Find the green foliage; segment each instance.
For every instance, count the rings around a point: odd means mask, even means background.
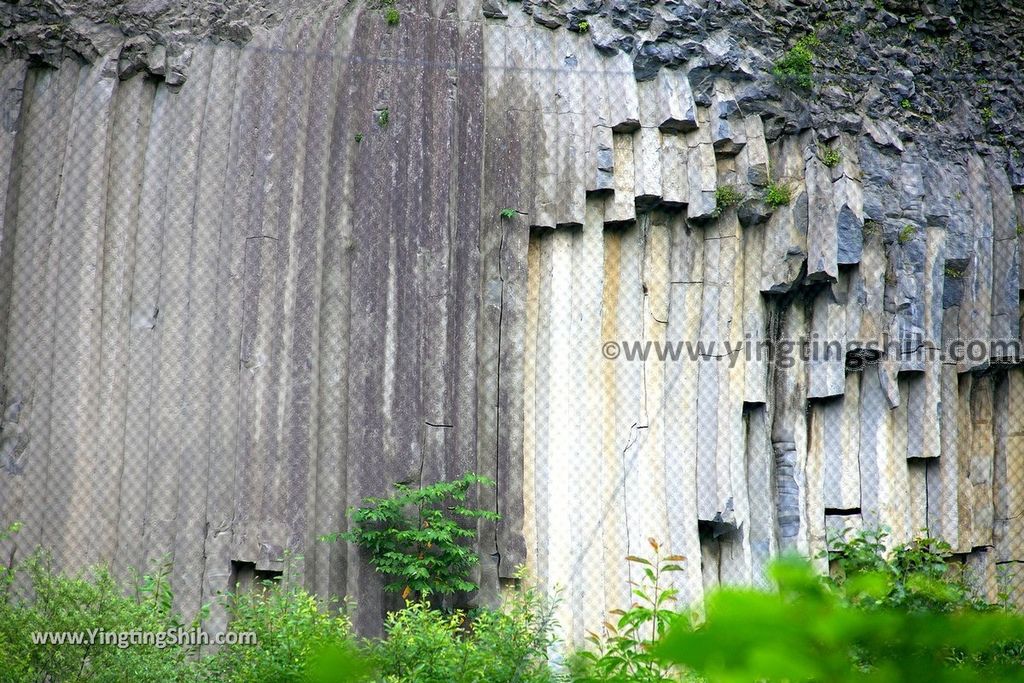
[[[901,100],[900,105],[904,110],[908,110],[912,107],[910,100],[906,98],[905,98]]]
[[[594,683],[614,681],[635,681],[641,683],[657,683],[678,680],[678,672],[654,655],[652,648],[682,616],[676,610],[678,590],[667,585],[667,574],[682,571],[681,563],[686,559],[675,555],[663,556],[658,541],[649,539],[654,555],[653,561],[633,555],[626,558],[643,577],[640,581],[631,581],[634,602],[627,610],[617,609],[612,612],[618,619],[604,623],[604,634],[589,633],[588,639],[596,649],[579,652],[571,663],[574,679],[583,683]]]
[[[841,536],[831,541],[834,577],[821,580],[808,562],[800,558],[782,558],[770,570],[780,590],[776,593],[723,588],[709,597],[704,621],[681,620],[657,647],[657,653],[716,681],[760,680],[765,681],[929,681],[1018,680],[1024,633],[1024,617],[997,610],[971,597],[964,575],[957,570],[947,543],[924,537],[886,551],[884,531],[868,531],[847,540]]]
[[[962,565],[949,562],[953,554],[949,543],[929,537],[920,537],[886,551],[887,532],[883,529],[860,532],[847,541],[845,533],[833,538],[830,543],[832,550],[826,554],[835,570],[829,580],[830,585],[842,591],[849,602],[869,607],[882,606],[910,610],[946,611],[984,606],[972,596]],[[869,582],[869,587],[884,586],[885,591],[872,590],[862,594],[856,590],[864,579]]]
[[[589,22],[585,20],[581,20],[577,25],[579,33],[588,33],[590,28]]]
[[[991,107],[986,106],[981,109],[981,117],[983,122],[987,124],[991,122],[994,116],[994,112]]]
[[[780,83],[805,89],[810,89],[813,85],[813,68],[815,57],[814,49],[820,46],[820,40],[815,35],[808,35],[798,40],[792,49],[786,52],[775,64],[772,70],[773,74]]]
[[[382,128],[386,127],[389,123],[390,117],[389,108],[383,108],[377,112],[377,121],[378,125]]]
[[[744,195],[734,187],[730,185],[722,185],[717,187],[716,192],[716,207],[712,213],[713,216],[717,218],[729,207],[737,205],[744,199]]]
[[[868,219],[864,222],[863,229],[864,236],[877,236],[882,234],[882,225],[877,221]]]
[[[356,133],[354,137],[354,139],[357,144],[362,142],[365,136],[361,133]]]
[[[791,192],[789,187],[771,182],[766,188],[764,194],[764,200],[767,205],[773,208],[789,204],[791,200]]]
[[[239,633],[254,633],[257,645],[240,642],[223,647],[203,662],[203,681],[223,681],[231,683],[301,682],[329,664],[338,667],[345,661],[349,680],[356,681],[368,673],[369,668],[360,658],[349,620],[343,610],[332,615],[331,605],[297,587],[288,587],[266,582],[264,589],[224,598],[230,617],[230,630]]]
[[[396,0],[381,0],[378,6],[382,9],[384,18],[388,26],[396,26],[400,21],[401,16],[399,11],[396,7]]]
[[[32,600],[9,599],[0,601],[0,669],[5,681],[86,681],[90,682],[151,681],[185,681],[194,679],[193,665],[187,658],[189,649],[169,641],[161,649],[157,643],[120,645],[88,641],[90,632],[101,638],[97,629],[109,634],[139,632],[166,633],[183,627],[178,616],[171,611],[172,600],[166,566],[142,578],[135,588],[135,597],[126,596],[108,570],[101,568],[89,570],[79,577],[67,577],[51,570],[48,559],[37,553],[18,565],[12,573],[24,575],[31,587]],[[33,644],[32,634],[45,632],[83,634],[81,643]]]
[[[519,213],[517,210],[510,208],[505,208],[500,211],[500,217],[508,219],[513,218]]]
[[[10,539],[19,532],[22,526],[20,522],[13,522],[5,529],[0,529],[0,542]]]
[[[493,486],[494,482],[487,478],[470,473],[455,481],[441,482],[418,488],[412,488],[402,483],[395,484],[396,493],[388,498],[366,498],[362,507],[347,511],[353,525],[350,531],[325,537],[328,542],[339,538],[355,544],[369,553],[370,562],[378,572],[395,578],[385,586],[388,591],[401,592],[404,598],[414,596],[421,598],[474,590],[478,587],[468,578],[472,567],[480,561],[475,550],[466,543],[477,535],[475,519],[496,520],[500,517],[495,512],[466,506],[467,497],[477,485]]]
[[[405,609],[389,614],[385,624],[386,638],[370,646],[371,655],[384,683],[449,683],[506,682],[539,683],[553,680],[547,661],[547,648],[555,642],[554,603],[536,589],[517,589],[506,597],[500,609],[482,609],[472,613],[458,611],[447,613],[432,609],[426,602],[409,603]]]
[[[901,229],[898,235],[898,241],[901,245],[909,243],[917,233],[917,229],[915,226],[908,224]]]
[[[946,265],[944,269],[944,275],[952,279],[958,279],[963,277],[965,273],[965,269],[958,267],[950,265]]]
[[[819,158],[827,167],[832,168],[839,164],[842,158],[840,151],[834,147],[828,146],[822,146],[819,151]]]

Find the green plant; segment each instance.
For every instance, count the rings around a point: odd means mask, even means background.
[[[686,558],[674,555],[663,556],[659,542],[652,538],[648,541],[654,553],[653,560],[631,555],[625,559],[642,572],[641,581],[630,581],[634,602],[628,609],[611,611],[619,618],[613,622],[605,622],[603,636],[592,632],[586,637],[594,646],[593,650],[579,651],[570,665],[575,680],[583,682],[620,681],[635,681],[641,683],[656,683],[677,680],[678,671],[655,656],[652,650],[656,642],[663,638],[670,628],[681,616],[676,610],[678,590],[667,585],[667,575],[684,570],[680,564]]]
[[[877,221],[869,219],[864,222],[863,229],[863,234],[870,237],[879,236],[882,232],[882,225]]]
[[[730,185],[721,185],[716,188],[715,196],[716,198],[716,206],[711,215],[717,218],[724,212],[726,208],[737,205],[744,199],[744,195],[734,187]]]
[[[842,158],[840,151],[834,147],[828,146],[822,146],[819,150],[819,158],[827,167],[832,168],[839,164]]]
[[[510,208],[505,208],[500,211],[500,216],[507,219],[515,217],[519,212],[517,210]]]
[[[369,646],[374,662],[384,683],[475,683],[483,681],[541,683],[553,680],[547,661],[547,650],[555,641],[554,602],[535,588],[517,589],[506,595],[499,609],[481,609],[468,613],[458,610],[452,613],[443,613],[422,602],[409,603],[405,609],[388,614],[385,625],[386,638]]]
[[[980,114],[983,122],[987,124],[987,123],[991,122],[994,116],[994,113],[991,107],[982,107]]]
[[[656,648],[656,654],[716,681],[800,681],[861,682],[1019,680],[1021,644],[1024,639],[1024,617],[989,608],[934,609],[890,600],[896,575],[905,576],[905,586],[938,573],[939,567],[931,538],[912,544],[895,563],[884,562],[874,548],[861,548],[858,563],[867,564],[863,572],[858,568],[840,587],[818,578],[809,562],[801,558],[784,558],[774,563],[770,571],[778,586],[777,593],[742,589],[719,589],[707,599],[704,620],[680,619]]]
[[[6,529],[0,528],[0,542],[7,540],[11,538],[21,530],[22,524],[16,521],[10,524]]]
[[[204,680],[234,683],[261,683],[265,681],[296,682],[307,681],[309,675],[329,662],[335,667],[344,666],[346,675],[340,678],[335,670],[333,680],[360,681],[369,673],[369,665],[359,656],[357,643],[345,610],[334,610],[335,605],[317,598],[299,587],[287,586],[266,582],[264,589],[237,595],[228,595],[223,598],[230,615],[230,631],[255,635],[255,642],[240,642],[225,646],[203,662]]]
[[[384,13],[385,19],[387,24],[393,26],[398,24],[400,20],[400,14],[398,10],[394,7],[387,7]]]
[[[495,482],[485,477],[469,473],[459,479],[415,488],[403,483],[394,484],[395,494],[387,498],[366,498],[361,507],[348,510],[353,525],[348,532],[325,536],[323,540],[333,541],[339,538],[355,544],[368,553],[370,562],[377,571],[394,579],[386,585],[386,591],[401,592],[406,599],[412,596],[422,599],[476,589],[477,585],[468,579],[472,567],[480,561],[474,549],[465,543],[477,536],[475,519],[496,520],[500,517],[493,511],[470,507],[465,504],[469,495],[478,485],[493,486]]]
[[[815,57],[814,49],[820,45],[820,40],[812,34],[799,39],[791,49],[785,53],[775,64],[772,70],[773,74],[780,83],[805,89],[810,89],[813,84],[813,68]]]
[[[166,565],[145,576],[144,583],[135,587],[134,596],[127,596],[106,567],[97,567],[72,578],[53,571],[47,555],[37,552],[10,570],[23,576],[31,588],[31,599],[0,599],[0,678],[6,682],[53,681],[115,682],[120,681],[192,681],[196,675],[189,648],[170,640],[166,634],[182,627],[181,618],[171,610],[171,598]],[[33,634],[45,634],[68,639],[59,645],[33,643]],[[153,633],[151,642],[119,645],[132,633]]]
[[[364,138],[364,136],[362,133],[359,133],[355,134],[354,139],[357,144],[362,142]]]
[[[13,578],[14,568],[0,565],[0,601],[4,600],[9,586]],[[16,521],[11,523],[5,528],[0,528],[0,542],[10,539],[20,531],[22,524]]]
[[[390,116],[388,108],[383,108],[377,112],[377,122],[380,127],[383,128],[387,126],[389,122]]]
[[[770,182],[766,188],[764,194],[764,200],[767,205],[771,207],[777,207],[790,204],[791,198],[791,191],[787,186]]]
[[[901,100],[900,105],[904,110],[908,110],[912,107],[910,99],[905,98]]]
[[[1019,236],[1024,235],[1024,223],[1018,223],[1015,230],[1017,235]]]
[[[901,245],[909,243],[913,239],[917,232],[917,228],[913,225],[907,224],[900,231],[898,235],[898,241]]]
[[[965,269],[963,268],[951,265],[946,265],[944,269],[944,275],[949,278],[954,279],[958,279],[963,277],[965,273]]]
[[[582,19],[577,25],[579,33],[585,33],[589,32],[590,26],[588,21]]]
[[[887,529],[882,528],[860,531],[847,540],[845,531],[829,539],[830,550],[821,554],[830,560],[831,572],[825,583],[838,591],[847,602],[866,607],[879,607],[946,612],[963,609],[983,609],[988,607],[973,596],[962,564],[951,561],[953,554],[951,546],[944,541],[925,536],[886,549]]]

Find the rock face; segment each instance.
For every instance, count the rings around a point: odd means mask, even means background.
[[[150,3],[119,10],[43,4],[5,8],[0,90],[5,95],[0,144],[0,345],[4,413],[0,425],[0,521],[22,519],[21,549],[45,544],[64,567],[109,561],[122,571],[170,554],[181,608],[192,612],[228,586],[238,562],[279,571],[286,551],[303,582],[320,593],[353,596],[368,632],[392,603],[356,551],[315,541],[344,525],[344,509],[398,481],[434,481],[474,470],[499,482],[480,500],[503,518],[481,527],[480,601],[525,562],[544,585],[565,587],[562,622],[573,640],[629,598],[624,555],[642,553],[650,536],[688,558],[678,586],[691,601],[719,583],[763,583],[765,562],[786,548],[817,556],[833,530],[887,525],[894,543],[926,531],[948,542],[985,578],[979,589],[1024,597],[1016,569],[1024,559],[1024,369],[1019,362],[1024,165],[1019,160],[1018,8],[966,10],[954,2],[911,11],[896,2],[816,8],[786,3],[446,1],[401,8],[400,22],[389,26],[379,10],[349,3],[285,10],[252,3],[229,16],[212,3],[189,25],[171,4]],[[767,72],[810,18],[821,24],[813,92],[792,92]],[[988,113],[976,122],[960,78],[985,79]],[[963,70],[945,82],[937,65],[955,57]],[[51,37],[44,28],[68,23],[82,30]]]

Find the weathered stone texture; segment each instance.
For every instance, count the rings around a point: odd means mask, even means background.
[[[344,509],[401,481],[434,481],[474,470],[498,481],[477,501],[503,517],[480,525],[479,600],[490,600],[524,562],[548,588],[565,587],[561,621],[575,641],[629,597],[626,554],[643,554],[652,535],[688,559],[676,580],[687,601],[722,583],[765,583],[764,566],[781,549],[817,555],[833,532],[887,525],[897,543],[922,531],[947,541],[980,571],[982,591],[1021,588],[994,564],[1023,562],[1020,357],[1021,160],[969,125],[951,144],[938,143],[896,104],[864,109],[882,98],[868,77],[855,107],[830,80],[816,99],[783,92],[764,76],[782,45],[760,3],[586,3],[441,0],[408,8],[391,28],[377,10],[341,4],[271,16],[257,3],[174,34],[171,8],[145,25],[140,8],[118,38],[96,28],[53,42],[44,27],[68,18],[51,8],[30,16],[5,9],[4,22],[19,22],[0,64],[0,368],[0,521],[24,520],[19,549],[45,544],[62,567],[109,561],[121,572],[170,554],[177,598],[189,613],[229,586],[232,560],[280,570],[287,550],[297,576],[318,593],[353,596],[368,631],[396,601],[357,551],[315,540],[344,526]],[[926,105],[939,95],[914,79],[894,65],[893,87]],[[1021,123],[1005,108],[1017,95],[996,88],[991,104],[1011,143]],[[931,12],[908,29],[945,35],[954,29]],[[647,359],[627,359],[624,350],[656,343]],[[788,190],[789,201],[768,205],[768,186]],[[909,60],[904,47],[888,58],[872,50],[867,60]],[[823,58],[831,79],[840,53]],[[863,6],[850,16],[886,17]]]

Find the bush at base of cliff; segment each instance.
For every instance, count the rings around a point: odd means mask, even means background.
[[[785,558],[775,563],[770,571],[778,586],[777,593],[733,588],[720,589],[708,597],[704,619],[681,620],[654,649],[664,660],[688,667],[711,681],[801,681],[860,682],[1024,680],[1024,617],[972,599],[961,576],[952,574],[946,546],[932,539],[919,539],[885,552],[884,534],[870,533],[836,543],[839,576],[822,580],[806,559]]]
[[[386,638],[368,647],[374,664],[385,683],[461,683],[494,682],[541,683],[554,680],[547,658],[548,648],[555,642],[554,631],[553,603],[534,588],[509,593],[500,609],[484,609],[469,613],[458,611],[447,613],[432,609],[424,602],[411,603],[404,609],[389,615],[386,625]]]
[[[298,683],[310,680],[321,658],[349,657],[349,661],[356,661],[357,646],[345,611],[338,613],[327,603],[297,587],[268,584],[249,593],[226,597],[230,618],[230,629],[235,632],[255,634],[256,644],[241,643],[224,647],[202,662],[203,681],[226,681],[232,683],[293,682]],[[359,680],[354,672],[348,680]],[[360,673],[367,667],[359,667]]]
[[[160,648],[153,644],[133,644],[126,647],[101,642],[106,634],[133,633],[159,633],[182,628],[182,623],[171,610],[171,599],[166,569],[139,578],[131,596],[127,596],[106,568],[96,568],[76,577],[65,576],[51,570],[47,557],[38,553],[2,575],[0,585],[0,681],[15,683],[34,681],[141,682],[192,681],[195,674],[186,647],[172,646]],[[31,588],[32,600],[20,599],[8,592],[11,581],[22,574]],[[35,644],[32,635],[52,634],[54,638],[81,637],[79,642]]]

